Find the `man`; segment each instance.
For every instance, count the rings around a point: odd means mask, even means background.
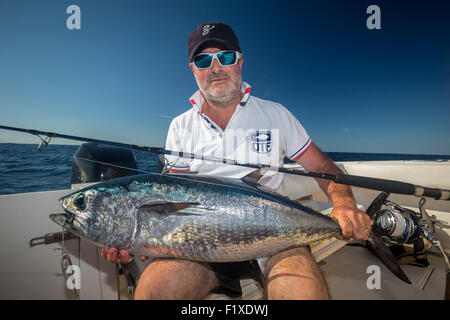
[[[243,59],[238,40],[232,29],[223,23],[214,22],[200,25],[190,35],[188,45],[190,67],[200,89],[190,99],[193,108],[172,120],[166,143],[166,149],[234,159],[244,156],[250,162],[281,165],[285,155],[310,171],[333,173],[342,172],[313,143],[302,126],[288,110],[279,104],[251,96],[251,87],[242,80]],[[150,264],[142,274],[135,292],[135,299],[202,299],[217,287],[231,288],[227,282],[230,275],[220,265],[176,259],[157,259]],[[326,284],[307,247],[300,247],[281,252],[269,258],[262,271],[265,277],[265,291],[268,299],[329,299]],[[365,213],[357,209],[355,200],[349,187],[324,180],[318,179],[319,186],[327,193],[333,204],[332,216],[341,226],[344,239],[367,240],[371,227],[371,220]],[[205,174],[241,178],[253,170],[235,166],[202,163],[198,160],[187,162],[182,159],[170,158],[172,172],[189,170]],[[128,262],[131,257],[126,251],[105,247],[102,253],[111,262]],[[269,171],[258,177],[260,183],[277,190],[283,175]],[[235,144],[239,135],[245,137]]]

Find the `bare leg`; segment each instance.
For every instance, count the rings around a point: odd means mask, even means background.
[[[219,285],[214,273],[211,269],[208,264],[204,263],[175,259],[158,259],[149,264],[142,274],[136,288],[134,298],[137,300],[160,299],[170,300],[173,299],[204,299],[209,293],[212,290]]]
[[[288,250],[273,256],[268,261],[265,272],[266,277],[265,294],[268,299],[293,299],[297,300],[304,299],[329,299],[326,284],[317,265],[307,248],[303,247]]]

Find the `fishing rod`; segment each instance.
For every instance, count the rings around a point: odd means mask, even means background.
[[[323,179],[334,181],[336,183],[398,194],[413,195],[419,197],[429,197],[438,200],[450,200],[450,190],[425,187],[399,181],[359,176],[338,173],[336,174],[322,173],[275,166],[263,164],[243,163],[234,160],[210,156],[201,155],[185,152],[173,151],[158,147],[139,146],[135,145],[96,139],[60,134],[51,132],[47,132],[31,129],[27,129],[5,126],[0,125],[0,129],[27,133],[38,136],[42,141],[38,148],[40,152],[42,147],[47,147],[50,142],[51,138],[59,138],[80,141],[125,148],[140,151],[148,152],[160,155],[167,155],[190,159],[194,159],[244,167],[258,169],[267,169],[284,173]],[[44,140],[41,136],[47,136]]]

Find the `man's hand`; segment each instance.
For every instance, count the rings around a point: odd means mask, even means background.
[[[331,214],[332,218],[338,222],[342,230],[342,235],[344,239],[367,240],[371,230],[371,219],[367,214],[357,208],[356,202],[350,187],[345,185],[335,183],[335,182],[323,179],[316,179],[322,190],[326,193],[333,203],[333,210]],[[304,167],[306,170],[333,174],[338,173],[343,173],[313,142],[304,153],[296,162]]]
[[[105,246],[102,248],[101,255],[104,257],[110,262],[117,264],[120,262],[124,263],[128,263],[132,261],[134,257],[134,256],[130,254],[127,250],[121,249],[120,250],[116,248],[112,247]],[[140,256],[140,260],[144,262],[149,258],[145,256]]]
[[[340,226],[342,231],[342,235],[344,239],[367,240],[370,234],[371,230],[371,220],[369,216],[364,212],[360,210],[356,207],[346,205],[342,205],[333,208],[331,215],[332,218],[337,221]]]

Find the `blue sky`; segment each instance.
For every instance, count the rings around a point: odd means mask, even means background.
[[[187,37],[198,24],[210,21],[222,21],[232,26],[239,38],[244,57],[243,79],[252,85],[252,93],[258,97],[282,103],[300,120],[314,141],[322,150],[330,152],[369,152],[449,155],[450,151],[450,5],[445,1],[216,1],[111,1],[43,0],[38,1],[0,0],[0,124],[142,145],[163,146],[171,119],[190,108],[188,99],[197,88],[187,61]],[[366,7],[375,3],[381,8],[381,30],[369,30],[366,26]],[[70,30],[66,27],[67,7],[74,4],[81,8],[81,30]],[[0,130],[0,142],[38,143],[38,137]],[[55,140],[61,144],[71,144],[65,140]]]

